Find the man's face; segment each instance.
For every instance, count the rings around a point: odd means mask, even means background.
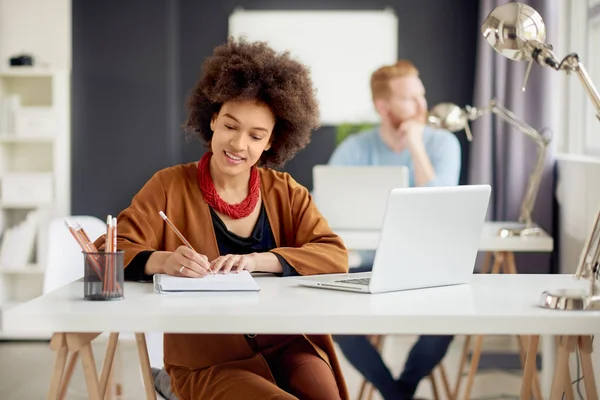
[[[397,130],[401,123],[408,120],[415,120],[425,124],[427,116],[427,103],[425,97],[425,89],[419,77],[412,75],[402,77],[389,80],[390,94],[389,98],[383,101],[382,107],[379,108],[380,113],[387,113],[381,116],[384,118],[388,118],[393,128]]]

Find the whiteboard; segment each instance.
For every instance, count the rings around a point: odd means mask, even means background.
[[[275,51],[289,51],[292,57],[309,66],[320,107],[322,125],[336,125],[344,123],[377,122],[379,119],[373,106],[370,87],[370,75],[382,65],[394,64],[397,60],[398,42],[398,24],[396,14],[391,10],[369,11],[287,11],[274,10],[262,11],[237,9],[229,16],[229,35],[237,38],[244,35],[249,41],[266,41]]]

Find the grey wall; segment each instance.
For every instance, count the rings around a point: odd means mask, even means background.
[[[388,1],[372,0],[290,0],[286,1],[246,0],[212,2],[197,0],[107,0],[101,2],[73,1],[73,9],[72,208],[73,214],[95,215],[104,218],[108,213],[116,214],[128,205],[132,197],[155,171],[169,165],[197,160],[205,150],[197,140],[186,140],[180,127],[185,118],[183,104],[189,91],[197,80],[203,59],[212,53],[212,49],[226,40],[228,15],[238,6],[250,9],[368,9],[394,8],[399,18],[399,57],[411,59],[421,71],[430,105],[449,100],[461,105],[472,103],[476,40],[480,32],[477,24],[478,0],[392,0]],[[313,164],[326,163],[334,147],[335,127],[323,127],[313,135],[312,143],[283,168],[303,184],[312,188],[311,172]],[[468,151],[463,133],[459,133],[463,148],[463,164],[467,161]]]

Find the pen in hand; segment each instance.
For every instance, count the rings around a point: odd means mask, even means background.
[[[196,253],[197,253],[193,247],[191,245],[168,218],[164,213],[163,211],[159,211],[159,214],[163,219],[171,228],[184,244],[188,248]],[[209,267],[209,272],[213,275],[215,275],[213,271]]]

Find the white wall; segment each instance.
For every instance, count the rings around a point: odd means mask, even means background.
[[[600,207],[600,182],[598,178],[600,174],[600,159],[594,157],[575,155],[561,155],[558,160],[558,175],[556,196],[560,207],[560,215],[559,219],[560,229],[560,235],[559,239],[560,253],[559,265],[561,273],[574,273],[585,241],[591,230],[596,214]]]
[[[10,57],[23,52],[30,53],[35,57],[35,62],[41,66],[45,63],[48,67],[64,69],[71,69],[71,0],[0,0],[0,68],[7,68]]]

